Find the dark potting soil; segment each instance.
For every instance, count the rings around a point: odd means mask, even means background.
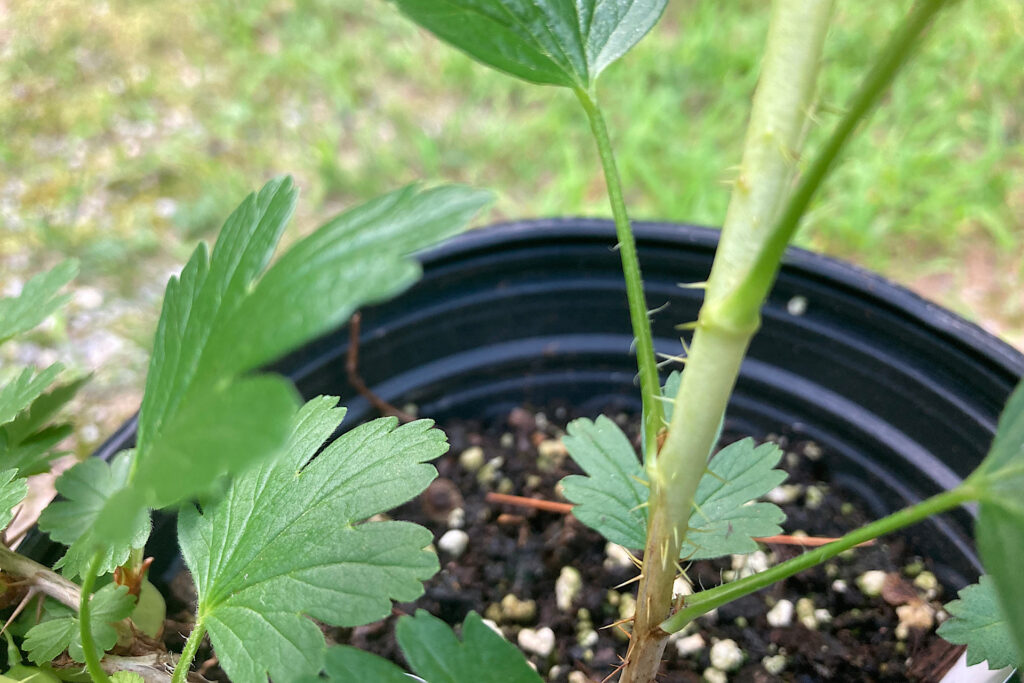
[[[392,512],[392,518],[418,522],[433,531],[442,570],[425,585],[425,593],[417,602],[396,605],[395,617],[353,629],[324,629],[329,641],[347,643],[405,664],[393,636],[396,616],[424,609],[455,626],[473,609],[493,621],[510,642],[528,645],[530,633],[550,628],[556,639],[549,655],[527,654],[546,681],[601,681],[614,671],[627,647],[626,633],[617,628],[601,628],[628,616],[636,583],[623,585],[639,573],[622,553],[608,552],[603,538],[567,514],[487,502],[484,495],[493,491],[562,502],[557,482],[579,470],[564,453],[559,440],[571,415],[560,407],[541,413],[518,409],[497,424],[457,421],[440,425],[449,436],[451,451],[435,462],[440,476],[422,496]],[[668,645],[659,682],[699,682],[712,663],[711,649],[716,642],[732,640],[742,653],[742,662],[727,674],[731,681],[937,681],[962,651],[933,634],[942,601],[951,598],[933,581],[928,558],[917,557],[898,535],[846,553],[821,566],[739,600],[701,618]],[[871,521],[853,497],[830,485],[826,454],[815,444],[781,436],[771,436],[786,452],[782,465],[790,477],[775,494],[787,516],[786,534],[799,530],[811,536],[837,536]],[[799,547],[769,544],[744,567],[739,557],[695,562],[686,567],[692,585],[710,587],[766,561],[773,564],[802,552]],[[556,604],[556,582],[566,566],[578,571],[583,587],[566,610]],[[437,541],[454,527],[468,534],[468,543],[457,559]],[[172,622],[165,637],[169,648],[180,650],[187,624]],[[869,571],[877,581],[884,574],[880,595],[868,596],[857,583]],[[635,441],[638,420],[615,414],[614,418]],[[227,680],[214,665],[203,671],[210,680]],[[771,626],[767,614],[783,600],[795,606],[785,620],[786,604],[775,608]],[[212,656],[207,644],[196,661]],[[718,647],[737,655],[730,642]],[[900,628],[900,614],[913,626]],[[174,592],[188,602],[187,589]]]

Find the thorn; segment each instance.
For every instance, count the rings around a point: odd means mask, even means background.
[[[601,683],[606,683],[615,676],[618,672],[624,668],[626,664],[626,660],[622,660],[622,663],[614,668],[612,672],[601,681]]]
[[[639,483],[647,488],[650,488],[650,483],[643,479],[634,475],[631,475],[631,479]],[[648,505],[647,500],[645,502],[632,509],[639,509]]]
[[[682,331],[692,331],[697,329],[699,325],[699,321],[693,321],[691,322],[683,323],[675,325],[674,329]]]
[[[597,630],[603,630],[620,627],[623,624],[632,622],[634,619],[634,617],[627,617],[616,621],[601,627]]]
[[[701,282],[683,283],[677,283],[677,286],[684,289],[706,289],[708,284],[707,281],[699,281]]]
[[[706,466],[704,470],[704,473],[709,475],[724,484],[729,484],[728,480],[719,475]]]
[[[619,589],[635,582],[640,581],[644,575],[640,574],[636,576],[623,582],[618,585],[614,586],[613,589]]]
[[[628,549],[623,547],[623,549],[629,558],[633,563],[635,567],[642,570],[643,562],[638,558]]]
[[[666,309],[670,307],[670,302],[666,302],[663,304],[653,309],[648,310],[647,313],[648,317],[649,317]]]

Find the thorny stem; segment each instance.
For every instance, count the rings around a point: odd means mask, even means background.
[[[844,147],[860,123],[871,110],[891,84],[900,68],[907,60],[922,34],[940,10],[952,4],[958,0],[920,0],[894,32],[877,60],[854,95],[848,108],[796,187],[771,229],[769,237],[745,279],[729,296],[731,301],[740,301],[759,296],[761,292],[767,292],[775,278],[784,250],[794,234],[811,200],[833,166]]]
[[[734,385],[747,344],[760,323],[760,309],[775,278],[785,246],[818,187],[831,168],[845,142],[892,81],[916,41],[938,10],[955,0],[921,0],[895,32],[843,118],[788,202],[779,209],[791,177],[805,116],[811,98],[832,2],[808,0],[778,0],[774,6],[764,64],[745,145],[742,171],[736,183],[678,396],[668,436],[651,476],[650,523],[634,631],[622,682],[653,681],[668,635],[660,622],[668,616],[675,563],[685,532],[694,493],[713,438],[712,425],[717,424]],[[805,555],[814,559],[831,545]]]
[[[658,433],[664,426],[664,412],[660,401],[661,391],[648,308],[643,289],[642,276],[634,239],[625,205],[621,183],[607,128],[594,94],[581,89],[576,89],[576,94],[588,117],[603,168],[609,199],[613,215],[627,293],[629,311],[635,343],[642,401],[644,423],[643,427],[646,458],[653,458],[657,448]]]
[[[101,551],[96,551],[83,576],[79,605],[79,621],[81,642],[87,670],[94,683],[111,683],[101,665],[102,654],[98,652],[91,630],[91,607],[90,602],[99,567],[102,557]]]
[[[761,76],[755,97],[744,150],[740,176],[736,182],[708,286],[686,362],[667,437],[655,463],[646,464],[650,487],[648,535],[633,631],[621,681],[625,683],[647,683],[655,679],[669,635],[660,627],[672,608],[672,591],[697,485],[703,473],[749,342],[759,326],[759,312],[764,296],[747,298],[729,310],[722,311],[714,304],[736,286],[735,273],[744,272],[757,255],[764,230],[770,225],[792,176],[795,157],[813,95],[824,39],[831,13],[831,0],[777,0],[773,6]]]
[[[184,683],[187,677],[192,664],[206,631],[202,615],[200,615],[197,620],[187,640],[181,655],[176,665],[172,676],[171,683]]]
[[[847,534],[835,542],[812,550],[754,575],[697,593],[687,599],[686,605],[661,625],[662,630],[670,633],[677,632],[694,619],[720,606],[754,592],[802,571],[822,563],[844,551],[956,507],[977,498],[977,492],[969,486],[962,485],[956,489],[938,494],[915,505],[892,514]]]

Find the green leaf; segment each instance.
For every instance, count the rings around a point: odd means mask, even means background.
[[[13,508],[21,503],[28,493],[28,485],[24,478],[18,478],[18,470],[10,469],[0,472],[0,531],[6,528],[14,516]]]
[[[66,574],[73,577],[81,574],[91,561],[93,550],[90,534],[110,497],[123,487],[131,467],[132,451],[126,451],[119,454],[108,463],[95,458],[86,460],[69,469],[56,481],[56,489],[63,498],[50,504],[39,517],[39,525],[53,540],[71,546],[57,564],[58,569],[63,567]],[[149,533],[150,520],[146,509],[136,510],[136,517],[130,521],[131,531],[128,540],[118,543],[110,542],[102,544],[103,557],[100,567],[100,574],[108,573],[126,562],[132,547],[142,547]]]
[[[970,666],[987,660],[989,669],[1000,669],[1006,667],[1024,665],[1024,660],[1016,653],[1009,626],[1002,614],[995,586],[988,575],[981,575],[978,583],[970,585],[959,591],[959,599],[947,603],[944,608],[952,617],[939,626],[937,633],[950,643],[967,645],[967,661]]]
[[[245,371],[274,360],[303,341],[342,324],[358,307],[388,299],[407,288],[420,277],[420,265],[408,255],[462,232],[469,220],[494,199],[490,192],[454,185],[426,189],[413,185],[381,196],[343,213],[294,246],[273,265],[239,309],[211,337],[205,363],[224,370]]]
[[[21,477],[29,477],[49,470],[51,462],[66,452],[54,450],[55,446],[73,433],[73,427],[68,424],[48,426],[32,435],[23,442],[11,444],[6,434],[0,429],[0,466],[17,468]]]
[[[11,298],[0,299],[0,343],[35,327],[68,301],[70,295],[58,295],[59,290],[74,278],[78,270],[78,263],[73,260],[66,260],[47,272],[35,276],[25,284],[19,296]]]
[[[22,442],[46,427],[48,422],[53,418],[58,411],[66,405],[89,380],[89,376],[83,376],[73,381],[56,387],[34,399],[28,409],[23,411],[14,421],[6,425],[5,430],[10,440],[14,442]]]
[[[445,41],[486,65],[533,83],[558,85],[586,90],[592,86],[601,72],[635,45],[658,22],[668,0],[392,0],[407,16]]]
[[[205,493],[213,482],[268,458],[283,447],[299,398],[290,384],[275,376],[250,376],[250,372],[346,319],[356,308],[394,295],[417,279],[421,269],[409,253],[464,229],[468,220],[491,199],[491,194],[453,185],[426,190],[411,186],[349,210],[295,245],[267,270],[272,252],[294,207],[296,193],[288,178],[269,182],[258,194],[250,195],[228,219],[210,256],[201,245],[178,278],[172,278],[168,285],[139,417],[136,464],[128,489],[113,493],[91,532],[92,544],[127,544],[133,531],[126,522],[137,518],[140,510],[167,506]]]
[[[476,612],[469,613],[463,624],[461,642],[444,622],[423,610],[417,610],[414,616],[402,616],[396,624],[396,637],[407,661],[415,674],[432,683],[539,683],[542,679],[528,664],[522,652],[487,626]]]
[[[119,671],[112,674],[110,678],[113,683],[145,683],[145,679],[140,674],[127,671]]]
[[[66,650],[78,633],[78,620],[73,616],[45,621],[30,629],[23,644],[23,648],[30,660],[38,664],[50,662]]]
[[[689,530],[680,554],[682,559],[704,559],[751,552],[757,549],[755,537],[774,535],[781,532],[779,525],[786,516],[775,504],[754,501],[782,482],[786,475],[775,468],[783,453],[773,444],[755,445],[752,439],[745,439],[725,447],[711,459],[709,468],[698,484]],[[643,548],[646,541],[646,504],[649,494],[643,469],[628,439],[613,421],[601,415],[596,422],[581,418],[570,423],[564,442],[571,456],[588,476],[568,476],[562,481],[566,498],[576,504],[572,514],[614,543],[633,549]]]
[[[67,648],[70,657],[78,662],[85,662],[80,633],[79,620],[77,616],[54,619],[40,623],[28,631],[23,646],[30,660],[38,664],[50,662]],[[118,635],[114,624],[129,616],[134,606],[135,598],[129,594],[127,587],[111,583],[98,590],[91,598],[91,630],[96,644],[104,653],[117,643]]]
[[[350,646],[336,645],[329,648],[325,654],[324,669],[328,681],[351,682],[364,681],[378,683],[410,683],[414,681],[399,666],[381,657]]]
[[[765,502],[753,502],[784,481],[787,473],[774,469],[783,456],[782,452],[775,444],[767,443],[757,446],[752,439],[748,438],[729,445],[717,453],[709,464],[709,471],[700,480],[695,496],[695,508],[689,522],[690,527],[680,556],[685,559],[705,559],[731,554],[742,554],[755,551],[758,547],[753,538],[780,534],[785,515],[777,505]]]
[[[975,535],[982,561],[998,596],[1002,611],[1018,654],[1018,661],[1024,660],[1024,587],[1019,578],[1020,567],[1024,565],[1024,503],[1020,493],[1024,488],[1024,381],[1012,394],[1001,416],[993,443],[988,456],[965,483],[977,490],[980,506]]]
[[[47,471],[52,460],[61,453],[52,451],[55,445],[72,433],[72,427],[67,424],[50,425],[46,424],[61,408],[69,402],[89,378],[82,377],[38,396],[10,422],[0,427],[0,467],[17,467],[21,476],[25,477]]]
[[[179,541],[199,594],[199,618],[207,628],[222,666],[233,681],[289,681],[320,672],[325,644],[321,630],[306,615],[335,626],[357,626],[385,617],[391,612],[391,601],[411,601],[423,593],[422,582],[438,569],[436,556],[425,550],[433,538],[428,530],[410,523],[363,521],[417,496],[437,474],[428,462],[448,450],[444,435],[425,419],[398,427],[395,418],[378,419],[350,431],[316,454],[342,421],[344,409],[335,408],[338,398],[322,396],[307,403],[298,414],[284,455],[236,477],[223,498],[201,511],[188,505],[179,514]]]
[[[37,373],[33,367],[24,368],[20,374],[0,390],[0,425],[5,425],[16,419],[19,413],[30,406],[54,381],[63,368],[62,364],[56,363]]]
[[[518,649],[488,627],[474,611],[469,614],[462,627],[463,638],[461,642],[448,625],[423,610],[417,610],[415,617],[404,616],[397,622],[396,633],[402,651],[416,676],[430,683],[540,683],[541,679]],[[395,664],[376,655],[348,646],[338,645],[327,649],[324,669],[328,680],[341,682],[372,681],[376,683],[407,683],[414,679]]]
[[[580,521],[599,532],[608,540],[628,548],[638,549],[644,547],[646,538],[648,488],[644,471],[628,438],[611,419],[601,414],[595,422],[585,418],[572,421],[568,426],[563,442],[573,460],[586,472],[587,476],[575,475],[566,477],[561,481],[565,497],[575,504],[573,513]]]

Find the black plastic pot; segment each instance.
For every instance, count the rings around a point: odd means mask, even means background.
[[[968,322],[879,277],[843,263],[801,250],[791,250],[764,313],[763,326],[751,348],[728,413],[728,427],[757,436],[779,431],[816,440],[826,451],[837,480],[858,494],[878,516],[957,484],[986,454],[1003,404],[1024,371],[1024,356]],[[366,382],[387,401],[418,404],[420,414],[437,419],[500,416],[514,406],[562,401],[595,412],[610,405],[639,408],[624,288],[611,222],[601,220],[557,219],[506,224],[472,232],[422,255],[424,279],[400,298],[364,311],[359,367]],[[681,350],[676,324],[695,319],[702,292],[677,285],[706,279],[717,240],[717,231],[682,225],[640,223],[635,226],[654,327],[657,350],[674,355]],[[343,365],[349,333],[342,328],[280,361],[275,368],[293,378],[304,395],[337,394],[350,408],[348,424],[373,416],[370,407],[348,386]],[[934,558],[938,575],[948,585],[962,585],[975,577],[979,567],[971,539],[972,515],[963,510],[914,527],[909,533],[916,551]],[[156,579],[177,557],[173,524],[161,519],[151,542]],[[135,422],[129,422],[95,453],[105,458],[133,443]],[[54,553],[37,542],[36,555]]]

